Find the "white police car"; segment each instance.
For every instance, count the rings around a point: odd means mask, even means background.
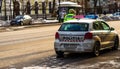
[[[116,50],[118,49],[119,43],[119,37],[116,31],[114,31],[114,28],[110,27],[109,26],[106,22],[102,20],[86,19],[82,19],[78,20],[71,20],[66,22],[62,24],[58,31],[56,32],[55,36],[55,40],[54,45],[55,51],[58,57],[62,57],[64,56],[64,52],[68,52],[72,53],[75,52],[79,53],[86,52],[90,52],[95,56],[99,56],[100,49],[101,50],[103,50],[109,48]]]

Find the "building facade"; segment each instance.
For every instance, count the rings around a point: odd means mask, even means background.
[[[112,13],[116,12],[120,10],[120,0],[97,0],[96,1],[96,6],[94,1],[96,0],[94,0],[85,0],[87,1],[84,3],[85,7],[87,13],[98,13],[102,14],[103,12]]]
[[[96,6],[95,7],[94,2],[95,0],[64,0],[60,0],[62,2],[66,1],[70,1],[75,2],[81,5],[83,9],[81,10],[85,13],[104,13],[102,12],[112,13],[118,11],[120,11],[120,0],[100,0],[96,0],[98,2],[96,2]],[[35,1],[38,1],[39,3],[39,9],[42,10],[42,2],[44,1],[45,3],[45,7],[47,11],[48,14],[49,12],[48,13],[49,7],[50,2],[49,4],[50,1],[51,3],[51,7],[53,7],[53,2],[54,0],[29,0],[30,2],[32,7],[33,6]],[[13,13],[13,2],[12,1],[14,0],[5,0],[6,2],[6,7],[7,11],[11,11],[12,12],[7,12],[7,15],[13,15],[10,13]],[[20,11],[21,9],[20,14],[22,14],[25,8],[26,3],[28,0],[15,0],[18,1],[19,1],[20,5]],[[2,11],[3,9],[2,13],[3,13],[2,15],[4,15],[4,10],[5,9],[4,0],[1,1],[3,1],[2,6]],[[56,3],[60,3],[58,2],[59,0],[55,0],[55,2]],[[43,14],[41,13],[43,12],[39,11],[40,14]],[[56,7],[56,4],[55,5]]]

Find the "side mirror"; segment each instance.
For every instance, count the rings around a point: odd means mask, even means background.
[[[110,29],[111,31],[115,30],[112,26]]]

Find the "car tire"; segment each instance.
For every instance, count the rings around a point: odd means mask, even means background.
[[[32,21],[30,21],[29,24],[30,26],[32,23]]]
[[[10,23],[11,26],[15,25],[11,23]]]
[[[112,49],[114,50],[118,50],[119,46],[119,38],[117,36],[114,41],[114,45]]]
[[[98,56],[100,55],[100,44],[101,43],[97,42],[94,44],[93,53],[92,51],[93,56],[97,57]]]
[[[57,56],[55,57],[60,58],[64,57],[64,52],[59,51],[55,51],[57,55]]]
[[[21,21],[20,24],[22,26],[25,24]]]

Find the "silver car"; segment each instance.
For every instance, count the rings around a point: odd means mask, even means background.
[[[95,56],[99,56],[100,49],[101,50],[103,50],[109,48],[116,50],[118,49],[119,43],[119,37],[117,33],[114,29],[115,28],[110,27],[106,22],[102,20],[86,19],[81,19],[79,20],[71,20],[66,22],[62,24],[58,31],[56,32],[55,36],[55,40],[54,45],[55,51],[58,57],[62,57],[64,56],[64,52],[68,52],[72,53],[76,52],[79,53],[86,52],[90,52]]]

